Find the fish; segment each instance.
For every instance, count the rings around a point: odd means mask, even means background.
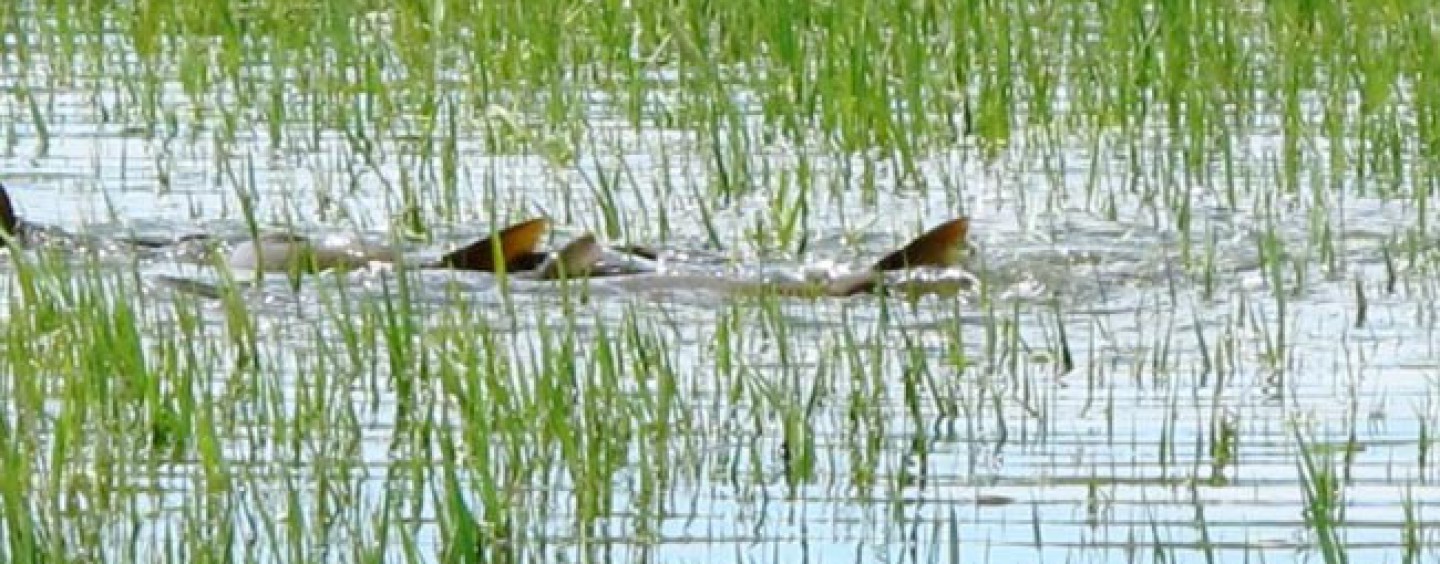
[[[229,268],[295,274],[311,274],[323,271],[358,269],[374,263],[398,263],[403,257],[397,249],[360,242],[332,243],[315,241],[302,235],[278,231],[266,231],[251,239],[237,243],[223,259]],[[492,237],[486,237],[445,254],[437,259],[414,265],[420,268],[491,272],[523,272],[540,270],[542,274],[554,273],[553,266],[546,269],[552,253],[536,250],[551,222],[544,217],[534,217],[503,228]],[[74,247],[92,242],[54,227],[29,222],[19,216],[5,186],[0,183],[0,246],[25,247],[51,243]],[[171,246],[191,261],[210,262],[209,254],[218,245],[209,235],[186,235],[173,241],[118,238],[110,242],[150,250]],[[632,246],[619,252],[642,258],[647,251],[652,257],[656,254],[640,246]],[[617,273],[625,271],[612,267],[605,272]]]
[[[20,217],[5,186],[0,183],[0,248],[27,248],[51,246],[64,249],[128,247],[139,250],[158,249],[174,245],[177,241],[143,237],[128,237],[102,238],[67,232],[59,227],[32,222]],[[183,243],[189,237],[179,240]]]
[[[592,234],[582,234],[556,251],[538,250],[550,222],[548,218],[534,217],[502,228],[494,234],[451,251],[436,259],[410,265],[421,270],[448,270],[486,272],[506,272],[529,278],[544,280],[581,276],[614,276],[649,271],[644,262],[658,256],[658,252],[639,246],[605,249]],[[255,240],[242,242],[230,252],[226,262],[231,268],[271,272],[312,273],[334,269],[349,270],[375,263],[397,264],[403,258],[392,248],[370,246],[362,243],[336,246],[315,244],[305,237],[288,233],[266,233]],[[628,260],[604,262],[609,253],[619,253]]]
[[[57,229],[29,222],[19,217],[8,193],[4,186],[0,184],[0,247],[33,246],[68,235]]]
[[[268,232],[238,244],[228,253],[225,262],[232,269],[311,274],[331,270],[354,270],[374,263],[393,264],[402,261],[401,253],[390,247],[375,246],[362,242],[348,242],[344,244],[318,243],[305,236],[286,232]],[[548,224],[544,218],[534,218],[505,228],[492,237],[483,238],[434,260],[416,266],[426,269],[444,269],[492,272],[499,270],[533,270],[545,259],[546,255],[535,250]]]
[[[970,218],[961,216],[941,223],[857,271],[817,280],[772,280],[731,276],[708,272],[662,272],[655,270],[615,268],[604,264],[605,257],[617,248],[604,246],[593,234],[583,233],[553,252],[535,251],[548,220],[539,217],[501,229],[494,237],[482,239],[419,267],[507,273],[519,281],[536,284],[583,280],[624,292],[640,294],[691,294],[708,293],[739,297],[844,298],[867,294],[917,296],[929,294],[952,295],[971,290],[979,283],[975,276],[958,268],[967,246]],[[176,290],[216,299],[224,294],[224,288],[184,278],[162,277],[161,281]]]
[[[505,227],[488,236],[448,252],[438,258],[413,265],[423,270],[452,270],[511,274],[518,278],[538,282],[581,279],[603,279],[613,287],[634,292],[668,292],[709,291],[735,295],[768,295],[803,298],[844,297],[902,291],[909,294],[950,293],[966,290],[978,283],[974,276],[962,271],[956,276],[914,276],[918,273],[952,270],[958,266],[966,248],[971,219],[962,215],[935,226],[860,270],[816,280],[767,280],[692,272],[659,272],[649,264],[660,256],[656,250],[639,245],[605,246],[591,233],[581,233],[553,252],[538,249],[551,220],[536,216]],[[282,232],[268,232],[234,246],[224,261],[229,268],[294,274],[361,268],[374,263],[400,263],[403,257],[396,249],[359,244],[336,245],[318,244],[305,236]],[[44,228],[19,218],[4,186],[0,187],[0,241],[10,246],[30,238]],[[208,297],[220,296],[221,289],[192,279],[163,275],[156,278],[162,285]],[[606,260],[618,254],[624,260]]]
[[[22,237],[22,232],[27,229],[22,225],[6,189],[0,184],[0,245],[9,246],[15,241]]]
[[[558,254],[567,270],[588,278],[606,278],[605,283],[621,290],[640,293],[709,291],[727,295],[805,298],[840,298],[866,294],[901,293],[912,296],[927,294],[952,294],[973,289],[979,282],[973,274],[957,269],[964,257],[971,219],[962,215],[937,225],[858,271],[816,280],[766,280],[718,275],[714,273],[630,273],[598,277],[587,270],[603,253],[593,237],[576,238]]]

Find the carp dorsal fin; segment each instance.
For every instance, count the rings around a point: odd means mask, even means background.
[[[543,259],[543,254],[534,252],[550,222],[544,218],[534,218],[507,227],[495,234],[444,255],[434,266],[462,270],[495,272],[497,268],[496,258],[502,259],[506,271],[531,269],[539,263],[535,259],[537,255]]]
[[[946,267],[955,265],[959,259],[961,247],[968,233],[969,217],[960,217],[946,222],[933,228],[911,241],[903,247],[887,255],[870,267],[872,271],[879,272],[903,270],[924,266]]]
[[[593,234],[586,233],[569,242],[539,268],[536,277],[543,280],[586,277],[603,256],[603,251]]]
[[[0,186],[0,246],[4,246],[8,244],[11,239],[18,237],[19,223],[19,219],[15,211],[7,190],[1,183]]]

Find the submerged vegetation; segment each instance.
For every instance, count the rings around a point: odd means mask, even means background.
[[[874,256],[920,226],[965,213],[976,219],[972,264],[984,283],[975,295],[797,301],[775,296],[623,295],[578,279],[536,290],[475,278],[394,269],[333,272],[198,298],[152,283],[176,267],[164,255],[57,249],[8,250],[0,270],[0,553],[8,561],[456,562],[749,560],[904,561],[1223,561],[1304,556],[1321,561],[1433,560],[1433,441],[1436,265],[1430,202],[1440,150],[1440,10],[1428,2],[1188,1],[438,0],[23,0],[0,4],[0,175],[30,217],[102,234],[203,229],[239,239],[278,225],[316,234],[350,232],[437,247],[542,211],[567,228],[674,249],[680,262],[790,267]]]

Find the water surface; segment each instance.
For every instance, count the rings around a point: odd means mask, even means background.
[[[967,139],[918,159],[919,180],[905,179],[879,155],[761,141],[761,109],[746,99],[747,167],[765,180],[732,200],[714,197],[713,143],[735,138],[686,128],[630,127],[599,93],[579,112],[573,159],[491,149],[483,123],[466,123],[438,140],[454,144],[454,187],[434,180],[447,157],[416,150],[416,132],[377,130],[365,143],[296,115],[277,147],[263,119],[224,124],[191,100],[168,72],[156,85],[173,124],[107,112],[138,57],[117,39],[112,68],[71,81],[3,77],[10,142],[0,173],[26,218],[82,234],[163,238],[203,233],[228,242],[247,238],[246,204],[263,227],[406,243],[415,255],[442,251],[534,213],[556,218],[556,243],[586,230],[690,253],[678,259],[735,270],[759,264],[791,272],[828,262],[861,265],[928,226],[963,213],[974,217],[972,268],[986,284],[983,293],[948,298],[785,301],[502,285],[487,275],[374,269],[291,282],[274,277],[241,298],[258,350],[238,346],[226,305],[177,294],[152,282],[161,274],[221,280],[214,267],[181,263],[170,253],[101,249],[104,260],[86,267],[85,252],[66,259],[116,281],[116,299],[140,312],[141,353],[164,389],[187,384],[217,442],[117,455],[144,442],[135,430],[103,429],[63,450],[56,430],[74,405],[63,392],[94,369],[48,373],[30,488],[65,496],[31,498],[42,519],[98,560],[193,558],[212,550],[256,560],[439,561],[458,534],[447,491],[459,491],[485,527],[509,527],[515,556],[528,560],[681,561],[1212,561],[1320,559],[1302,451],[1339,476],[1340,538],[1357,562],[1399,561],[1412,532],[1421,553],[1431,553],[1425,522],[1436,498],[1429,455],[1436,339],[1427,246],[1405,257],[1395,247],[1421,212],[1338,179],[1288,195],[1276,187],[1277,135],[1262,128],[1232,138],[1233,155],[1213,160],[1212,175],[1243,186],[1240,206],[1220,187],[1173,174],[1164,132],[1140,155],[1125,141],[1092,143],[1079,136],[1017,141],[989,160]],[[803,171],[816,193],[807,200],[803,247],[762,248],[753,237],[776,230],[775,197]],[[404,230],[402,186],[420,186],[429,233]],[[26,313],[11,256],[0,270],[10,317]],[[23,81],[47,118],[43,139],[14,93]],[[506,433],[547,418],[581,438]],[[30,413],[11,378],[4,386],[12,426]],[[297,82],[281,89],[298,106],[306,93]],[[1330,240],[1312,238],[1316,221],[1329,226]],[[37,333],[35,347],[67,347]],[[855,188],[857,175],[875,184],[873,194]],[[397,322],[417,337],[392,340]],[[1184,219],[1167,198],[1190,201]],[[503,522],[479,508],[503,508]]]

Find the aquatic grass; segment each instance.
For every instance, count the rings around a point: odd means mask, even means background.
[[[664,350],[674,335],[640,320],[655,318],[642,308],[616,324],[597,325],[575,296],[515,297],[521,311],[548,312],[532,316],[535,332],[525,331],[484,297],[458,296],[443,307],[412,309],[429,300],[376,285],[358,295],[328,275],[304,285],[304,293],[318,299],[325,324],[337,333],[300,330],[300,343],[310,351],[298,372],[304,379],[291,386],[274,376],[280,357],[269,351],[253,402],[267,406],[264,435],[286,451],[285,460],[314,477],[272,479],[214,450],[214,487],[223,491],[250,486],[276,489],[291,518],[260,518],[266,544],[285,548],[293,561],[309,559],[303,546],[322,542],[350,526],[366,532],[380,524],[358,524],[360,512],[342,514],[335,529],[318,525],[323,506],[338,507],[355,494],[347,474],[362,456],[349,434],[362,427],[340,390],[358,388],[354,372],[406,370],[416,377],[410,392],[414,402],[399,430],[385,435],[393,450],[391,490],[396,499],[423,496],[449,513],[442,537],[447,555],[472,548],[498,558],[529,559],[549,518],[572,522],[583,547],[601,543],[600,523],[622,510],[655,511],[634,522],[636,538],[664,538],[656,498],[621,500],[620,487],[664,492],[666,470],[693,464],[706,445],[703,430],[675,423],[700,404],[684,401],[698,377],[677,381],[676,357]],[[953,375],[932,353],[959,347],[945,335],[967,336],[965,327],[907,325],[937,312],[871,303],[817,309],[772,299],[734,303],[719,328],[733,325],[742,346],[726,353],[753,391],[742,403],[719,400],[704,410],[756,409],[761,437],[783,439],[796,479],[795,499],[806,501],[818,485],[862,493],[884,483],[887,499],[900,500],[935,481],[926,460],[939,455],[927,422],[941,392],[927,382]],[[1054,362],[1036,358],[1031,327],[1057,318],[1052,303],[1032,307],[1000,307],[998,315],[1016,328],[991,370],[1016,386],[1001,393],[976,389],[977,396],[1024,405],[1049,419],[1050,407],[1038,375],[1053,375]],[[408,351],[378,343],[352,367],[344,349],[388,333],[404,335],[393,300],[409,300],[419,331],[407,337],[417,344]],[[234,415],[215,410],[196,415],[196,450],[234,445]],[[799,321],[816,322],[821,312],[846,319],[843,331],[813,356],[806,346],[815,333],[797,330]],[[192,507],[195,523],[248,519],[242,512],[230,517],[226,504],[268,505],[258,500],[219,502],[208,514]],[[488,385],[491,395],[478,397],[452,393],[456,410],[440,401],[439,390]],[[285,342],[268,333],[272,320],[254,310],[262,350]],[[760,463],[776,459],[775,441],[747,441]],[[843,409],[828,403],[837,396],[860,409],[846,436]],[[1027,423],[1014,438],[1036,447],[1055,431],[1050,425],[1041,435],[1031,435]],[[385,379],[369,397],[394,399],[401,384]],[[455,449],[435,462],[423,456],[429,446],[449,441]],[[669,399],[637,388],[648,381],[676,391]],[[847,374],[861,376],[843,396],[831,394]],[[741,479],[751,491],[773,479],[761,473]],[[850,454],[841,466],[830,458],[837,440]],[[526,486],[537,482],[562,485],[538,495]],[[684,406],[668,418],[656,413],[666,403]],[[1171,364],[1162,348],[1145,362]],[[683,436],[701,447],[672,451]],[[629,472],[637,474],[635,485],[617,486]],[[896,513],[892,522],[909,524],[909,513]],[[396,539],[393,550],[417,550]],[[856,362],[831,361],[858,352]],[[397,350],[402,353],[398,366],[387,357]],[[779,371],[764,361],[789,362]],[[397,520],[410,509],[390,509]],[[455,480],[436,486],[448,472]],[[1059,333],[1046,327],[1040,339]],[[212,312],[223,321],[223,304]]]
[[[878,352],[870,344],[857,342],[856,335],[847,325],[843,340],[836,347],[835,353],[845,359],[845,372],[849,372],[851,381],[847,395],[846,424],[843,432],[848,436],[852,461],[850,478],[857,496],[868,495],[870,489],[877,485],[877,471],[883,447],[882,440],[885,429],[883,386],[876,378],[875,364],[870,363],[872,355]]]
[[[1299,453],[1296,462],[1305,499],[1304,520],[1313,535],[1323,560],[1328,563],[1348,562],[1344,541],[1341,535],[1341,528],[1344,524],[1342,488],[1341,480],[1334,471],[1331,452],[1307,440],[1301,429],[1295,428],[1293,434]]]
[[[20,297],[12,296],[10,314],[7,318],[6,356],[17,361],[3,363],[5,397],[12,398],[6,403],[0,423],[0,442],[3,446],[4,479],[0,479],[4,509],[6,540],[5,553],[12,558],[38,561],[67,559],[70,555],[60,544],[60,534],[42,506],[32,505],[36,485],[37,461],[32,454],[40,451],[39,436],[44,424],[42,417],[46,386],[43,379],[44,369],[31,359],[42,358],[31,353],[41,345],[32,340],[33,333],[27,334],[27,328],[52,330],[58,323],[50,319],[50,310],[37,306],[32,314],[24,307],[14,307],[16,303],[40,304],[37,298],[39,293],[35,278],[37,270],[49,264],[42,255],[37,262],[17,254],[12,260],[19,275]]]
[[[596,211],[600,217],[598,218],[599,231],[609,238],[623,238],[631,235],[624,230],[624,226],[629,224],[622,215],[625,211],[618,199],[617,195],[621,190],[620,182],[622,174],[627,168],[623,160],[616,166],[613,174],[607,174],[601,164],[597,162],[595,167],[598,173],[593,181],[588,175],[584,177],[593,192],[593,199],[596,203]]]
[[[783,171],[772,182],[767,169],[764,184],[771,187],[771,195],[763,208],[767,217],[756,219],[748,231],[748,239],[752,247],[762,252],[776,249],[802,256],[808,244],[806,237],[808,233],[809,215],[810,184]],[[796,174],[803,174],[804,169],[802,165],[796,169]]]
[[[440,524],[451,544],[445,547],[445,554],[469,555],[476,551],[500,551],[500,555],[513,548],[502,544],[526,515],[524,511],[514,511],[515,501],[522,493],[519,488],[538,472],[543,475],[553,462],[549,456],[531,456],[517,439],[526,433],[525,423],[533,420],[533,408],[524,395],[504,393],[506,383],[514,381],[506,353],[492,329],[482,325],[469,338],[449,340],[445,351],[438,354],[440,360],[436,374],[446,395],[455,403],[459,420],[459,434],[434,432],[442,455],[440,460],[445,477],[445,489],[437,492],[446,510]],[[458,478],[458,469],[479,468],[481,478],[464,487]],[[477,500],[479,519],[465,500],[467,492]],[[510,439],[494,448],[490,446],[496,436]],[[416,472],[415,481],[424,481],[423,473]],[[528,459],[532,464],[521,464]]]
[[[446,0],[429,9],[330,5],[309,10],[263,4],[250,10],[228,5],[212,10],[146,10],[135,16],[104,6],[36,3],[72,14],[56,30],[58,51],[86,65],[103,52],[63,47],[110,21],[141,56],[141,85],[174,71],[196,108],[226,108],[217,95],[233,95],[241,108],[256,107],[265,118],[272,144],[288,142],[285,123],[309,121],[311,140],[322,126],[342,129],[359,155],[372,156],[385,131],[412,122],[425,131],[442,122],[455,133],[475,119],[465,108],[536,108],[532,113],[554,131],[573,127],[581,104],[576,83],[611,93],[633,126],[644,126],[651,113],[637,109],[650,92],[678,87],[697,110],[668,114],[713,137],[714,164],[720,195],[733,193],[747,181],[748,126],[733,99],[738,92],[756,93],[764,132],[804,144],[819,130],[845,152],[870,147],[893,149],[902,177],[913,176],[920,152],[971,133],[991,147],[1004,146],[1015,129],[1066,123],[1095,132],[1112,123],[1139,132],[1157,112],[1177,138],[1190,174],[1205,175],[1210,145],[1227,143],[1223,131],[1248,129],[1275,95],[1286,96],[1287,115],[1297,116],[1303,91],[1340,91],[1359,81],[1364,114],[1395,110],[1404,102],[1383,85],[1426,74],[1391,54],[1424,52],[1426,35],[1403,3],[1365,13],[1331,35],[1318,37],[1304,18],[1278,8],[1265,17],[1230,1],[1199,6],[1160,5],[1149,12],[1134,2],[1106,11],[1071,2],[1036,10],[1007,6],[950,7],[938,2],[815,8],[789,4],[750,14],[747,2],[720,7],[691,2],[670,10],[648,1],[628,6],[571,6],[559,1],[535,8],[556,18],[539,22],[509,4],[471,6]],[[163,96],[152,88],[137,99],[153,124]],[[316,94],[290,95],[276,86],[296,80]],[[662,61],[695,71],[660,80]],[[1397,26],[1412,33],[1374,34],[1384,40],[1361,41],[1370,30]],[[1060,97],[1059,84],[1110,84],[1114,89],[1069,89]],[[1287,170],[1296,171],[1298,145],[1290,145]],[[1286,82],[1256,79],[1278,67]],[[1356,110],[1331,105],[1326,119]],[[264,59],[270,70],[258,72],[245,62]],[[452,179],[454,174],[415,171],[424,176]],[[1345,57],[1350,47],[1363,48],[1354,60]],[[341,69],[356,69],[360,77],[344,76]],[[1364,72],[1343,72],[1351,63]],[[1287,139],[1301,138],[1293,126]]]
[[[115,275],[86,257],[77,262],[43,251],[32,257],[15,253],[12,263],[25,288],[11,302],[7,357],[20,362],[7,363],[7,414],[12,414],[22,436],[36,436],[35,442],[23,445],[25,456],[37,458],[38,469],[17,474],[9,492],[31,498],[39,512],[56,521],[44,525],[49,534],[68,539],[76,554],[100,555],[113,519],[105,515],[131,508],[133,492],[145,482],[126,475],[126,467],[154,468],[176,458],[189,449],[194,370],[175,366],[174,346],[152,355],[144,329],[162,323],[161,312],[134,304],[134,277]]]
[[[43,347],[82,342],[91,346],[74,348],[73,356],[55,354],[56,348],[37,356],[47,362],[29,368],[47,376],[32,381],[51,381],[60,386],[61,412],[49,434],[52,483],[72,496],[81,494],[101,508],[124,502],[134,485],[107,469],[127,466],[136,442],[146,448],[177,454],[194,451],[208,481],[205,490],[219,493],[256,479],[226,462],[225,445],[236,441],[229,433],[237,412],[215,410],[208,384],[199,384],[200,371],[215,364],[214,349],[195,350],[194,339],[206,331],[190,311],[171,312],[177,317],[151,317],[163,313],[133,309],[121,296],[132,295],[119,287],[127,278],[112,279],[88,264],[37,262],[32,305],[49,302],[62,313]],[[345,450],[344,428],[354,428],[353,417],[327,399],[330,390],[341,391],[350,387],[328,385],[330,375],[342,375],[321,343],[313,371],[321,380],[301,384],[293,402],[269,373],[249,385],[253,391],[234,389],[228,400],[259,409],[263,419],[277,424],[266,434],[282,445],[292,445],[319,474],[319,499],[305,500],[305,506],[318,501],[323,512],[326,500],[349,495],[325,487],[324,474],[338,470],[342,476],[358,453]],[[315,535],[323,537],[334,533],[329,529],[295,529],[304,520],[291,520],[276,530],[276,522],[261,521],[274,545],[299,547]],[[84,531],[101,530],[103,523],[88,520],[98,515],[81,511],[64,526]],[[217,524],[226,516],[208,511],[194,514],[195,523]],[[113,439],[91,448],[85,438],[99,431]],[[139,347],[141,326],[158,330],[146,337],[155,347]],[[99,547],[104,537],[86,537],[85,547]],[[98,472],[71,464],[92,459]],[[67,484],[72,470],[89,477]],[[286,485],[293,503],[298,484]],[[178,319],[175,332],[167,329],[168,319]],[[197,528],[195,535],[187,538],[210,538]],[[147,358],[160,359],[159,364],[149,365]],[[195,554],[218,547],[201,548],[197,545]],[[326,471],[327,460],[339,464]],[[193,430],[194,440],[185,439]]]
[[[1422,536],[1420,530],[1420,520],[1413,495],[1413,490],[1407,488],[1402,504],[1402,508],[1404,517],[1401,542],[1404,552],[1402,561],[1407,563],[1419,561],[1422,548]]]
[[[642,497],[635,509],[651,516],[637,520],[635,532],[642,538],[652,536],[658,504],[674,467],[686,465],[686,449],[674,450],[672,443],[688,435],[684,412],[674,410],[677,390],[673,362],[652,333],[631,316],[612,331],[603,325],[581,334],[573,313],[554,326],[539,317],[534,341],[510,351],[492,330],[482,328],[478,347],[465,317],[456,317],[426,342],[441,352],[438,375],[447,393],[456,400],[470,457],[456,457],[454,462],[502,471],[493,485],[485,485],[480,496],[485,514],[504,511],[516,496],[533,495],[520,489],[536,478],[562,471],[573,493],[574,532],[582,539],[589,538],[599,521],[614,512],[614,474],[634,463],[653,469],[638,485]]]

